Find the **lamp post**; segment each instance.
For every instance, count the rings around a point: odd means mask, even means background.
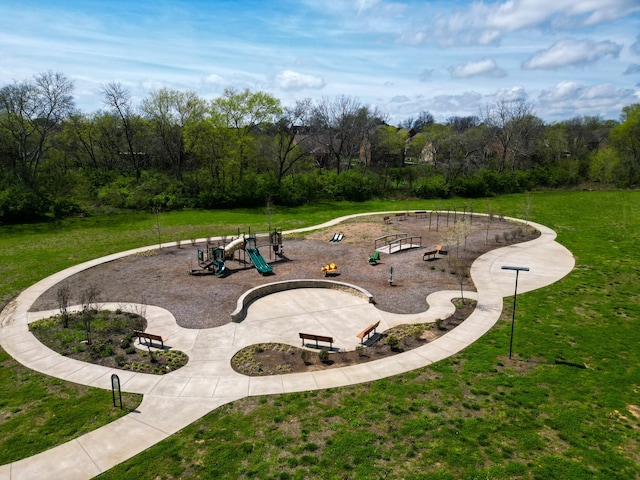
[[[529,271],[528,267],[504,266],[500,267],[504,270],[511,270],[516,271],[516,275],[514,297],[512,319],[511,331],[510,342],[509,359],[513,358],[512,357],[512,349],[514,329],[515,318],[517,293],[518,277],[520,271]]]

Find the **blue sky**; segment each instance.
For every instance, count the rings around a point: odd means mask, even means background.
[[[640,102],[640,0],[541,0],[455,1],[373,0],[187,1],[3,0],[0,4],[0,85],[27,79],[46,70],[60,71],[74,81],[77,107],[88,113],[102,108],[101,85],[118,81],[130,90],[136,103],[160,87],[194,91],[208,99],[218,97],[226,87],[267,91],[288,106],[298,99],[349,95],[387,114],[391,124],[429,110],[439,122],[453,115],[479,115],[498,99],[523,98],[532,103],[536,114],[549,123],[589,114],[618,120],[623,106]]]

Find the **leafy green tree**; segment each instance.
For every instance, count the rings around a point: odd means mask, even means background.
[[[633,104],[623,108],[620,124],[612,127],[609,138],[612,146],[619,152],[620,158],[621,175],[626,179],[625,183],[629,186],[636,185],[640,180],[640,104]]]
[[[187,123],[199,122],[204,119],[207,103],[194,92],[190,91],[184,92],[163,88],[152,92],[142,103],[141,109],[145,117],[151,122],[159,152],[159,156],[168,159],[169,165],[177,180],[182,180],[184,167],[189,153],[185,147],[184,129]]]
[[[541,164],[551,166],[553,166],[557,164],[569,155],[568,146],[567,128],[565,123],[558,122],[546,126],[540,137],[537,149],[537,156]]]
[[[588,177],[590,181],[606,184],[610,184],[620,180],[615,178],[615,173],[618,168],[619,162],[618,152],[612,148],[606,147],[595,152],[591,155],[589,169],[589,173]]]
[[[433,165],[437,169],[446,166],[450,166],[455,154],[455,132],[452,127],[437,123],[435,123],[424,130],[425,140],[425,146],[423,150],[423,156],[425,161]]]
[[[204,187],[203,182],[212,189],[221,193],[225,191],[227,183],[231,185],[231,168],[229,164],[233,161],[229,150],[231,146],[230,136],[231,132],[224,124],[220,115],[208,111],[203,121],[187,123],[184,130],[185,145],[188,150],[192,151],[198,160],[199,167],[204,175],[198,175],[197,191],[201,191]]]
[[[230,130],[226,136],[229,145],[228,152],[233,156],[233,161],[237,167],[238,181],[242,181],[245,172],[249,167],[255,172],[261,168],[256,140],[259,133],[259,127],[266,123],[273,123],[277,115],[283,113],[279,100],[263,91],[253,92],[247,89],[240,91],[233,88],[226,88],[222,97],[214,99],[210,108],[211,115],[216,118],[222,127]]]
[[[371,163],[385,168],[402,166],[404,163],[405,151],[408,138],[408,132],[404,129],[400,129],[392,126],[384,125],[380,125],[375,131],[371,148]]]

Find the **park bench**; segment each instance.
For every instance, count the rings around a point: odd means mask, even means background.
[[[426,218],[427,214],[427,212],[425,211],[416,211],[415,213],[415,217],[418,219],[422,218]]]
[[[407,216],[406,213],[396,213],[395,216],[396,219],[400,221],[402,221],[406,220]]]
[[[447,255],[449,251],[443,250],[442,249],[442,245],[438,245],[435,250],[431,250],[424,253],[423,256],[423,261],[435,259],[437,254],[443,255]]]
[[[380,260],[380,253],[379,251],[375,251],[373,255],[368,257],[368,262],[371,264],[377,264]]]
[[[167,339],[159,335],[140,331],[134,329],[134,333],[138,338],[138,342],[141,343],[141,338],[147,339],[150,347],[154,341],[160,344],[162,349],[164,349],[164,343]]]
[[[376,329],[379,325],[380,321],[377,321],[367,327],[359,333],[358,332],[357,338],[361,338],[361,344],[364,343],[364,338],[366,337],[367,341],[370,337],[370,335],[373,331],[374,335],[376,333]]]
[[[384,223],[386,224],[390,224],[391,222],[391,220],[389,216],[385,216],[383,219]]]
[[[318,342],[322,342],[329,343],[329,349],[332,350],[332,345],[334,341],[333,337],[304,333],[299,333],[299,335],[302,340],[302,345],[305,346],[304,340],[311,340],[315,341],[315,348],[320,348]]]

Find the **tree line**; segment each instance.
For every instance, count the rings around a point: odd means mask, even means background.
[[[428,111],[395,126],[388,123],[386,114],[349,96],[300,100],[291,106],[283,106],[280,100],[265,92],[227,88],[221,96],[209,101],[192,92],[164,88],[150,92],[139,104],[134,104],[129,90],[117,82],[102,85],[103,108],[93,113],[80,112],[74,105],[73,83],[64,74],[50,71],[0,88],[0,222],[19,222],[98,211],[197,208],[222,208],[272,204],[293,205],[330,199],[361,201],[375,197],[406,198],[478,197],[523,191],[538,187],[553,188],[592,183],[633,189],[640,179],[640,103],[623,107],[619,121],[584,116],[547,124],[537,117],[530,102],[500,100],[487,106],[476,116],[454,116],[439,124]]]

